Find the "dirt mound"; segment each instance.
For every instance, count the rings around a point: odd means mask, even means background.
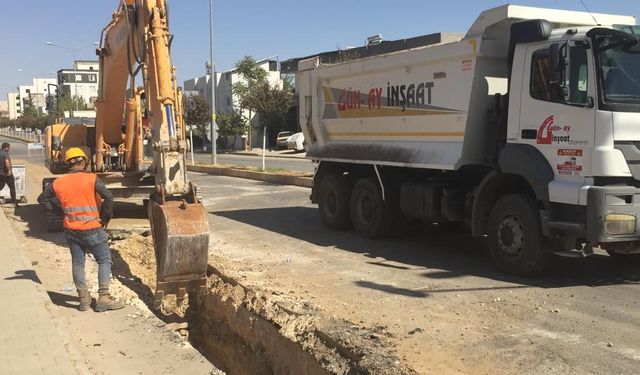
[[[405,366],[392,354],[389,335],[384,327],[363,327],[347,321],[325,316],[309,302],[298,297],[266,290],[249,289],[211,266],[206,290],[190,311],[189,334],[190,341],[217,366],[232,373],[273,373],[292,374],[296,373],[319,374],[411,374],[415,372]],[[156,281],[155,257],[152,240],[148,232],[114,231],[110,233],[114,252],[114,272],[125,285],[136,292],[140,299],[151,305]],[[161,311],[165,314],[174,314],[184,318],[188,303],[176,310],[175,299],[165,299]]]
[[[111,248],[115,251],[113,263],[113,272],[121,282],[138,294],[139,298],[150,306],[153,306],[153,296],[155,292],[156,282],[156,262],[152,238],[149,231],[137,232],[119,231],[110,231]],[[175,296],[172,295],[164,298],[160,311],[163,315],[170,315],[175,314],[179,317],[184,317],[189,305],[187,297],[181,306],[177,306]]]

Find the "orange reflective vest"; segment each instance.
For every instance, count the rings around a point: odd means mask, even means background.
[[[64,227],[71,230],[88,230],[102,227],[100,220],[99,206],[101,202],[97,196],[95,190],[96,175],[91,173],[77,172],[68,174],[56,179],[52,185],[54,193],[60,202],[65,215],[63,222]]]

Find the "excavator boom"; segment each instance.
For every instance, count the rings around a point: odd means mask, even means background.
[[[140,173],[146,172],[153,176],[154,182],[148,208],[157,262],[157,278],[156,297],[158,301],[166,294],[177,294],[180,299],[186,292],[196,292],[204,285],[207,265],[209,230],[205,210],[198,198],[196,188],[188,179],[186,167],[186,141],[181,102],[181,94],[176,85],[175,68],[171,65],[170,50],[172,38],[169,29],[167,0],[121,0],[109,23],[102,32],[98,54],[100,62],[101,76],[96,104],[95,169],[100,172]],[[151,148],[153,157],[150,166],[143,163],[143,137]],[[143,86],[137,87],[139,80]]]

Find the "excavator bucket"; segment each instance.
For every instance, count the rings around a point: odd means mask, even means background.
[[[166,295],[176,294],[178,304],[181,304],[186,293],[197,293],[205,285],[208,256],[209,232],[205,209],[201,203],[188,203],[184,200],[180,201],[167,201],[162,205],[150,199],[148,209],[152,232],[157,265],[157,282],[155,299],[156,307],[158,307]]]

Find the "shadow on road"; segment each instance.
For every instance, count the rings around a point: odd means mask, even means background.
[[[636,284],[640,282],[640,270],[632,265],[625,265],[614,262],[610,257],[603,255],[596,255],[583,259],[576,259],[555,257],[552,265],[547,273],[536,278],[526,278],[511,276],[497,271],[491,262],[484,240],[473,238],[466,232],[448,233],[428,225],[418,226],[418,229],[394,238],[375,240],[361,238],[351,231],[334,231],[324,228],[321,223],[316,209],[309,207],[279,207],[275,208],[252,209],[223,211],[214,211],[210,214],[264,229],[276,233],[324,247],[334,247],[340,250],[363,254],[376,260],[365,263],[401,271],[424,269],[423,277],[430,279],[451,279],[466,276],[475,276],[515,284],[510,286],[503,286],[477,289],[508,289],[528,287],[557,288],[580,285],[596,286],[626,284]],[[390,293],[407,295],[404,290],[392,290],[387,286],[365,281],[358,286],[386,291]],[[428,293],[461,291],[461,289],[444,290],[430,289]]]
[[[29,204],[16,207],[14,213],[15,218],[20,221],[26,223],[25,235],[31,237],[47,241],[60,246],[68,246],[63,231],[50,232],[45,219],[43,206],[36,204]],[[114,218],[120,218],[143,219],[147,219],[147,210],[143,205],[135,202],[123,201],[114,201]]]
[[[45,217],[44,209],[41,205],[37,204],[32,204],[22,205],[15,208],[14,215],[17,219],[27,224],[24,232],[26,236],[43,240],[62,246],[66,246],[67,243],[63,232],[49,232]]]
[[[144,219],[147,219],[148,216],[146,207],[142,204],[142,200],[138,201],[114,201],[114,209],[113,207],[114,218]]]
[[[53,304],[61,307],[73,309],[78,309],[79,303],[79,296],[73,296],[52,291],[46,291]]]
[[[8,277],[3,280],[30,280],[38,284],[42,284],[41,280],[39,278],[34,270],[17,270],[19,271],[15,271],[15,276]]]

